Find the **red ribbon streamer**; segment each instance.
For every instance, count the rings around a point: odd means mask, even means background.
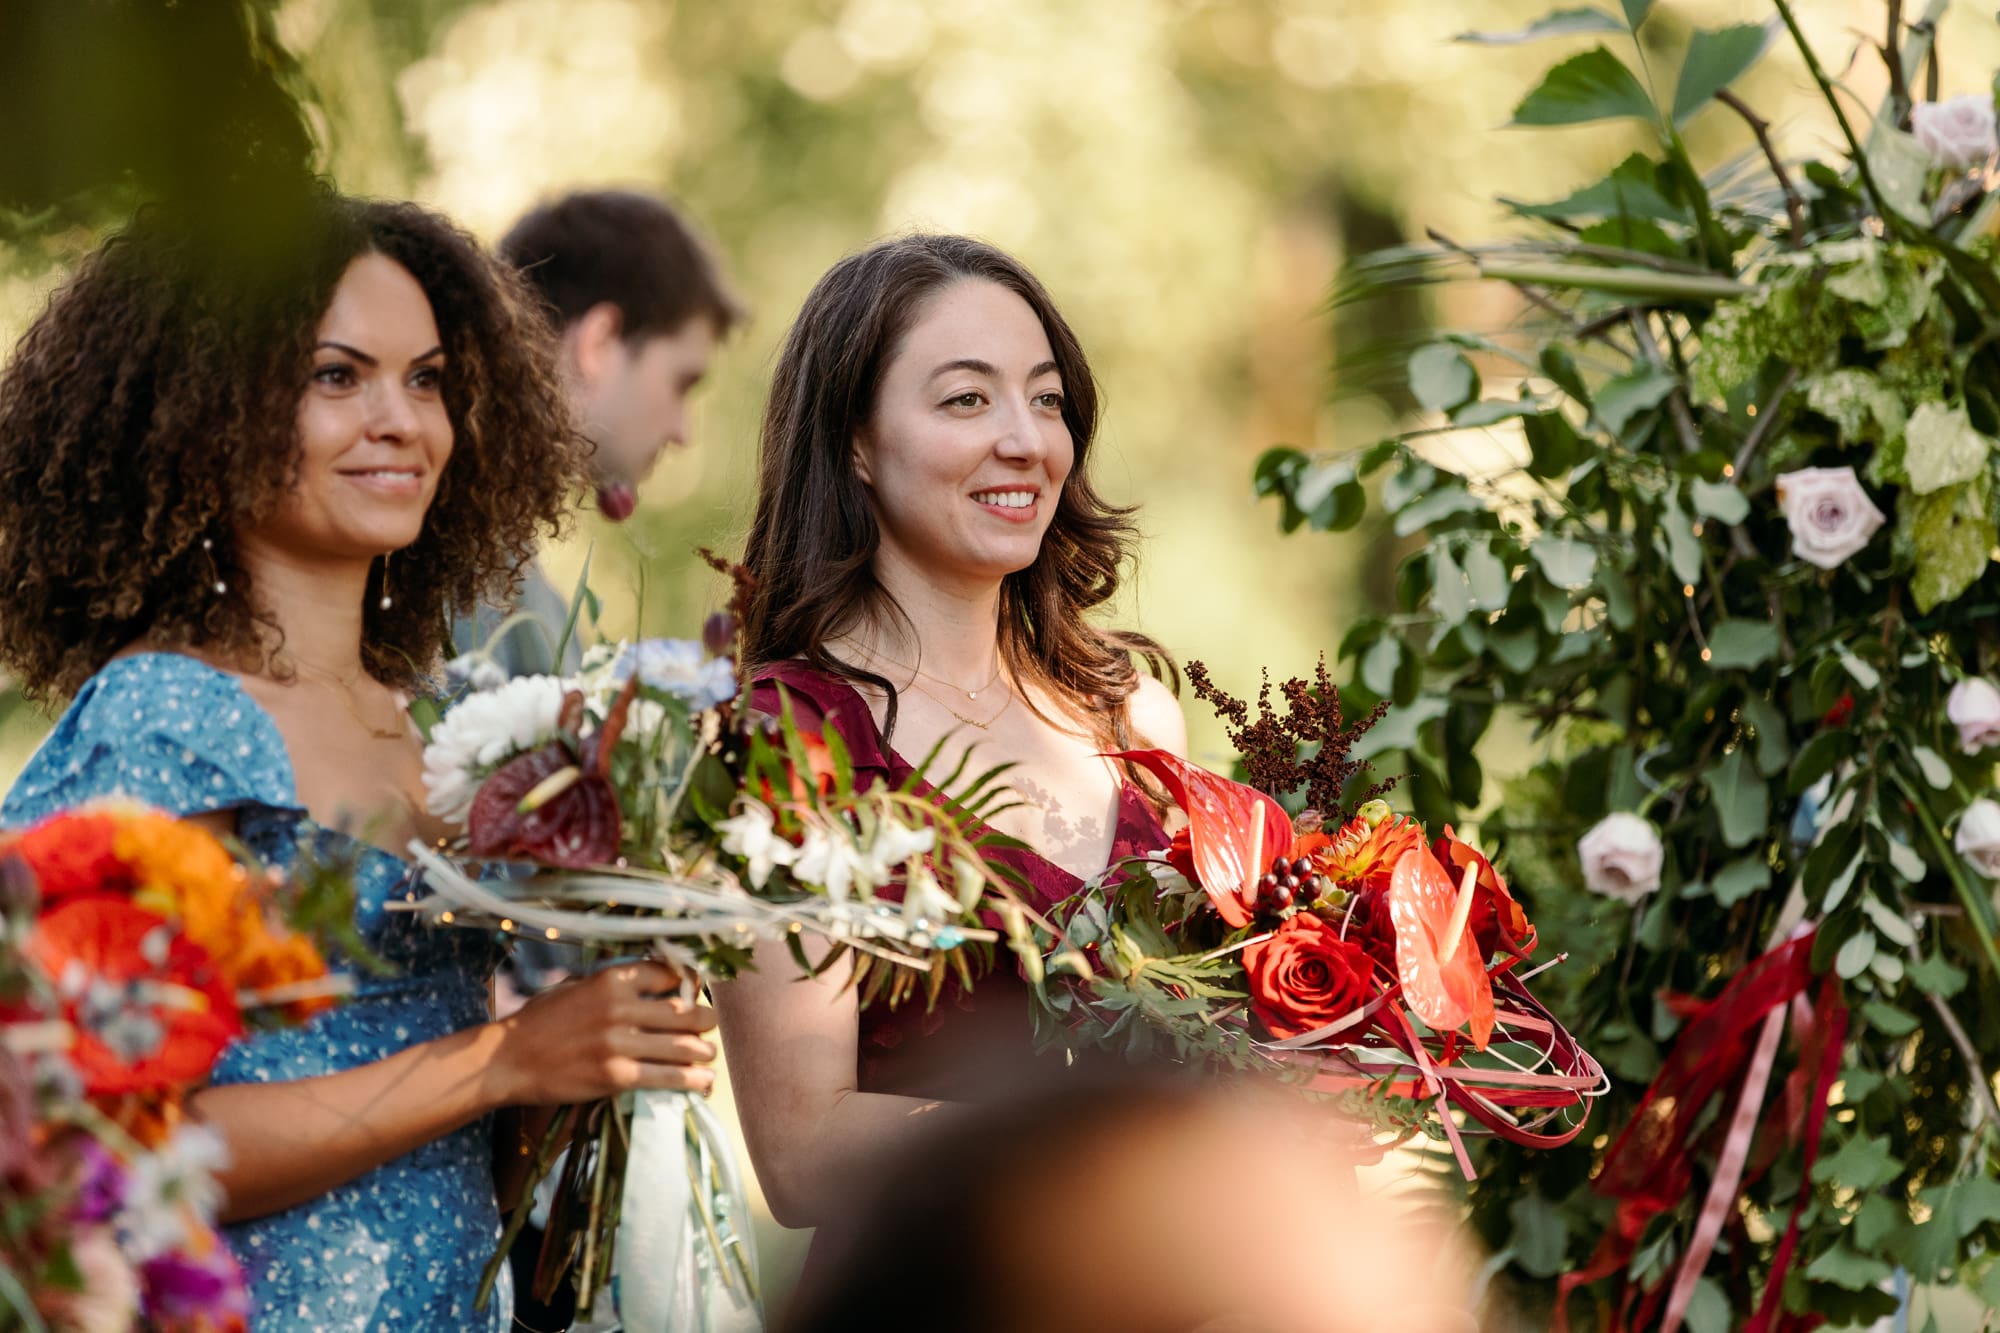
[[[1594,1188],[1619,1202],[1615,1220],[1584,1268],[1559,1278],[1553,1329],[1568,1333],[1568,1300],[1577,1289],[1626,1270],[1650,1219],[1688,1197],[1694,1179],[1689,1136],[1711,1100],[1741,1082],[1752,1061],[1760,1028],[1768,1014],[1780,1011],[1812,986],[1810,960],[1815,930],[1775,948],[1750,964],[1713,1000],[1695,1012],[1624,1130],[1607,1154]],[[1783,1317],[1778,1310],[1783,1280],[1796,1246],[1800,1213],[1810,1195],[1810,1171],[1819,1149],[1828,1095],[1839,1068],[1847,1016],[1836,979],[1822,981],[1812,1030],[1801,1044],[1801,1070],[1811,1069],[1812,1098],[1806,1108],[1800,1193],[1785,1235],[1775,1255],[1763,1301],[1745,1333],[1776,1333],[1813,1326]],[[1609,1333],[1625,1333],[1636,1301],[1638,1321],[1645,1323],[1660,1305],[1663,1291],[1640,1293],[1625,1285],[1618,1294]]]

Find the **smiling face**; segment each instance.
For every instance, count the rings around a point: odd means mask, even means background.
[[[442,393],[445,360],[430,303],[411,273],[392,260],[373,253],[360,256],[347,267],[316,330],[308,385],[299,402],[296,421],[300,452],[296,481],[272,514],[246,535],[261,544],[307,560],[367,560],[413,543],[418,536],[452,448],[453,431]]]
[[[1075,458],[1075,443],[1063,417],[1064,389],[1047,334],[1031,306],[1011,289],[983,279],[963,279],[942,289],[927,302],[896,350],[880,383],[872,415],[854,442],[857,472],[870,493],[880,533],[876,569],[896,564],[935,580],[976,587],[1033,565]]]

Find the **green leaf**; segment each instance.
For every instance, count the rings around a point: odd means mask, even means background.
[[[1567,1266],[1568,1221],[1565,1212],[1530,1188],[1522,1192],[1509,1208],[1508,1215],[1512,1225],[1510,1239],[1518,1263],[1531,1276],[1546,1278],[1560,1274]]]
[[[1906,1036],[1915,1031],[1919,1025],[1918,1020],[1906,1012],[1879,1000],[1869,1000],[1861,1006],[1863,1016],[1876,1031],[1892,1038]]]
[[[1362,659],[1359,672],[1363,685],[1372,693],[1381,698],[1388,698],[1393,692],[1393,682],[1396,669],[1400,664],[1403,650],[1400,640],[1392,636],[1386,636],[1376,641]]]
[[[1731,482],[1711,483],[1697,478],[1691,484],[1690,490],[1695,512],[1727,525],[1741,524],[1750,512],[1749,502],[1738,487]]]
[[[1742,720],[1755,731],[1757,769],[1767,778],[1774,776],[1783,770],[1790,757],[1788,734],[1782,712],[1768,696],[1757,694],[1745,695],[1741,708]]]
[[[1843,942],[1836,955],[1834,965],[1836,974],[1844,979],[1853,979],[1866,970],[1877,952],[1877,938],[1871,930],[1861,930]]]
[[[1522,429],[1532,457],[1527,470],[1532,477],[1550,479],[1564,476],[1577,463],[1580,441],[1575,428],[1559,412],[1549,412],[1522,418]]]
[[[1487,650],[1503,668],[1518,675],[1532,669],[1538,659],[1540,638],[1537,629],[1529,628],[1510,632],[1488,634]]]
[[[1893,1180],[1901,1171],[1901,1164],[1887,1136],[1862,1134],[1846,1140],[1834,1153],[1820,1157],[1810,1173],[1815,1182],[1843,1186],[1863,1193]]]
[[[1569,125],[1623,117],[1655,119],[1656,111],[1647,93],[1628,68],[1602,45],[1558,64],[1515,109],[1512,124],[1519,126],[1550,126]]]
[[[1924,992],[1944,1000],[1949,1000],[1958,994],[1969,981],[1969,974],[1953,965],[1939,954],[1907,965],[1906,974],[1911,982]]]
[[[1780,19],[1761,24],[1744,24],[1713,31],[1697,30],[1692,36],[1673,97],[1673,120],[1677,126],[1707,105],[1713,97],[1747,71],[1768,49],[1782,27]]]
[[[1716,874],[1711,882],[1712,891],[1719,906],[1728,908],[1745,898],[1769,888],[1771,874],[1769,865],[1759,857],[1746,857],[1731,863]]]
[[[1804,385],[1808,407],[1837,424],[1843,444],[1880,443],[1903,433],[1906,417],[1901,399],[1873,373],[1856,367],[1841,367],[1807,380]]]
[[[1926,495],[1904,496],[1898,507],[1897,544],[1914,553],[1916,567],[1910,586],[1919,611],[1927,614],[1936,606],[1959,597],[1982,577],[1990,560],[1990,553],[2000,540],[1989,503],[1990,477],[1984,474],[1971,481]]]
[[[1686,223],[1689,219],[1686,209],[1662,193],[1657,182],[1657,162],[1637,152],[1628,157],[1600,181],[1559,200],[1538,204],[1509,203],[1510,208],[1524,216],[1542,218],[1627,217]]]
[[[1454,485],[1441,487],[1404,507],[1395,516],[1391,527],[1398,537],[1408,536],[1456,514],[1486,511],[1484,503],[1461,486]]]
[[[1531,548],[1532,556],[1550,582],[1559,588],[1571,591],[1590,586],[1597,564],[1596,551],[1587,543],[1566,537],[1544,536],[1535,540]]]
[[[1375,726],[1366,731],[1349,753],[1356,761],[1365,761],[1385,752],[1396,750],[1408,751],[1417,745],[1419,730],[1426,724],[1445,716],[1449,709],[1448,701],[1434,696],[1423,696],[1406,706],[1392,707]]]
[[[1866,153],[1872,177],[1887,206],[1906,217],[1913,219],[1928,217],[1923,196],[1933,164],[1930,153],[1909,133],[1878,121],[1868,137]]]
[[[1475,540],[1464,552],[1462,567],[1466,576],[1473,608],[1482,611],[1496,611],[1504,608],[1511,592],[1511,581],[1506,564],[1494,554],[1489,543]]]
[[[1787,783],[1787,791],[1794,796],[1800,794],[1831,770],[1839,760],[1846,757],[1853,745],[1853,734],[1845,729],[1824,728],[1815,733],[1800,749]]]
[[[1473,398],[1478,391],[1478,379],[1470,363],[1458,348],[1446,343],[1432,343],[1418,349],[1410,358],[1408,366],[1409,385],[1418,402],[1429,411],[1448,411]]]
[[[1880,1194],[1872,1194],[1864,1199],[1853,1223],[1853,1235],[1857,1244],[1864,1250],[1877,1250],[1886,1239],[1907,1222],[1905,1211]]]
[[[1922,856],[1906,843],[1891,836],[1887,841],[1888,857],[1893,868],[1906,880],[1914,884],[1921,882],[1927,872],[1927,866]]]
[[[1598,576],[1598,587],[1603,596],[1607,617],[1614,628],[1622,630],[1629,629],[1635,623],[1636,609],[1630,584],[1624,574],[1613,564],[1600,565]]]
[[[1921,496],[1973,479],[1987,468],[1992,442],[1974,428],[1965,407],[1947,408],[1942,404],[1933,402],[1920,405],[1909,418],[1905,431],[1905,468],[1912,491]]]
[[[1826,914],[1836,910],[1850,889],[1865,859],[1865,853],[1857,852],[1847,862],[1844,867],[1828,884],[1821,902],[1821,911]]]
[[[1611,434],[1618,437],[1635,416],[1653,409],[1666,399],[1677,383],[1676,377],[1666,371],[1645,366],[1607,381],[1598,391],[1594,408],[1598,419]]]
[[[1719,819],[1724,842],[1733,849],[1747,846],[1765,829],[1768,815],[1768,791],[1764,782],[1755,772],[1745,751],[1740,747],[1726,755],[1702,774],[1702,781],[1708,789]]]
[[[1635,32],[1644,21],[1650,10],[1653,0],[1621,0],[1623,11],[1628,27]]]
[[[1734,619],[1724,621],[1716,626],[1710,638],[1710,668],[1718,670],[1751,668],[1770,660],[1778,653],[1780,638],[1777,626],[1768,622]]]
[[[1485,399],[1466,403],[1451,413],[1452,424],[1467,429],[1488,427],[1503,421],[1537,415],[1542,409],[1542,404],[1532,399]]]
[[[1440,543],[1431,546],[1432,572],[1431,606],[1447,625],[1455,626],[1465,619],[1471,608],[1470,591],[1466,579],[1447,546]]]
[[[1906,917],[1882,903],[1872,895],[1865,895],[1860,901],[1860,906],[1881,935],[1887,938],[1899,948],[1908,948],[1916,944],[1916,933]]]
[[[1841,1241],[1815,1259],[1805,1268],[1805,1276],[1813,1281],[1824,1282],[1855,1292],[1870,1289],[1889,1277],[1893,1270],[1886,1262],[1872,1255],[1861,1255],[1845,1242]]]
[[[1722,1287],[1713,1279],[1704,1276],[1696,1280],[1685,1314],[1685,1325],[1689,1333],[1729,1333],[1732,1319],[1730,1302]]]
[[[1701,546],[1694,534],[1692,520],[1675,500],[1670,499],[1660,515],[1660,527],[1666,539],[1668,561],[1677,579],[1684,585],[1693,584],[1699,580],[1702,573]]]
[[[1621,20],[1599,9],[1582,7],[1553,11],[1521,29],[1498,33],[1470,31],[1456,35],[1454,41],[1486,45],[1512,45],[1549,37],[1606,32],[1622,32],[1627,29]]]
[[[1952,783],[1952,773],[1946,761],[1928,746],[1912,746],[1911,753],[1926,783],[1936,790],[1946,790]]]
[[[1837,650],[1839,661],[1858,686],[1865,691],[1873,691],[1879,688],[1881,681],[1880,674],[1875,668],[1864,662],[1845,646],[1841,645]]]
[[[1568,350],[1558,343],[1551,342],[1542,348],[1538,362],[1544,374],[1575,401],[1586,406],[1591,403],[1591,396],[1573,357]]]

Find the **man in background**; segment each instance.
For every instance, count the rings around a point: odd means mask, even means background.
[[[688,404],[718,345],[745,315],[726,285],[713,254],[671,206],[651,196],[624,190],[574,192],[532,209],[507,232],[498,249],[543,299],[560,334],[561,370],[577,423],[594,446],[592,466],[599,512],[621,522],[636,509],[638,487],[669,447],[687,443]],[[538,567],[530,572],[513,608],[485,608],[455,626],[457,652],[484,649],[508,676],[574,670],[578,652],[573,635],[560,662],[553,656],[568,618],[568,590],[557,591]],[[511,612],[524,612],[528,618],[499,633]]]

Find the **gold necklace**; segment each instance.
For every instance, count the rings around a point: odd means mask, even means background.
[[[975,689],[968,689],[924,671],[919,667],[905,663],[877,650],[870,650],[876,656],[903,669],[964,694],[968,700],[976,702],[980,694],[988,690],[1000,679],[1004,666],[996,653],[994,672],[987,682]]]
[[[291,662],[296,669],[334,685],[352,717],[376,740],[399,740],[409,735],[407,724],[391,729],[383,729],[370,722],[362,713],[354,699],[352,691],[365,674],[365,670],[357,670],[353,676],[344,679],[335,673],[295,658]]]
[[[983,731],[988,729],[1004,715],[1013,702],[1013,694],[1010,690],[1000,709],[983,722],[966,716],[958,711],[934,693],[913,680],[911,686],[923,693],[959,721],[964,724]]]

